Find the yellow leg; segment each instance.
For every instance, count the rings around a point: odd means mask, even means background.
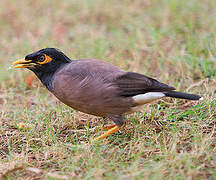
[[[103,139],[112,134],[116,132],[120,129],[119,127],[115,125],[115,126],[107,131],[107,132],[100,136],[94,139],[94,141],[102,140]]]
[[[108,130],[116,126],[115,124],[110,124],[108,125],[99,127],[100,130]]]

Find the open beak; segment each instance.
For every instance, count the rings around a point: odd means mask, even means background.
[[[11,67],[15,69],[16,68],[25,68],[32,67],[36,64],[31,62],[33,61],[31,60],[20,59],[12,63],[13,66]]]

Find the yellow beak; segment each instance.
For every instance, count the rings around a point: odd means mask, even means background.
[[[33,67],[31,66],[36,64],[34,63],[30,63],[33,61],[31,60],[20,59],[12,63],[13,66],[11,67],[15,69],[16,68],[22,68]]]

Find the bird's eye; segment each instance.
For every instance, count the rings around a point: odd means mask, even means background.
[[[43,62],[45,60],[45,56],[43,55],[42,55],[38,57],[37,61],[39,62]]]
[[[43,55],[38,56],[36,61],[38,62],[36,63],[42,65],[48,63],[53,59],[51,57],[45,54],[41,54]]]

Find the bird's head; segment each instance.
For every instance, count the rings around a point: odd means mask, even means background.
[[[12,68],[27,68],[33,71],[34,72],[55,72],[58,68],[67,63],[70,63],[71,61],[65,54],[58,50],[54,48],[46,48],[35,52],[28,55],[23,59],[18,60],[12,63]]]

